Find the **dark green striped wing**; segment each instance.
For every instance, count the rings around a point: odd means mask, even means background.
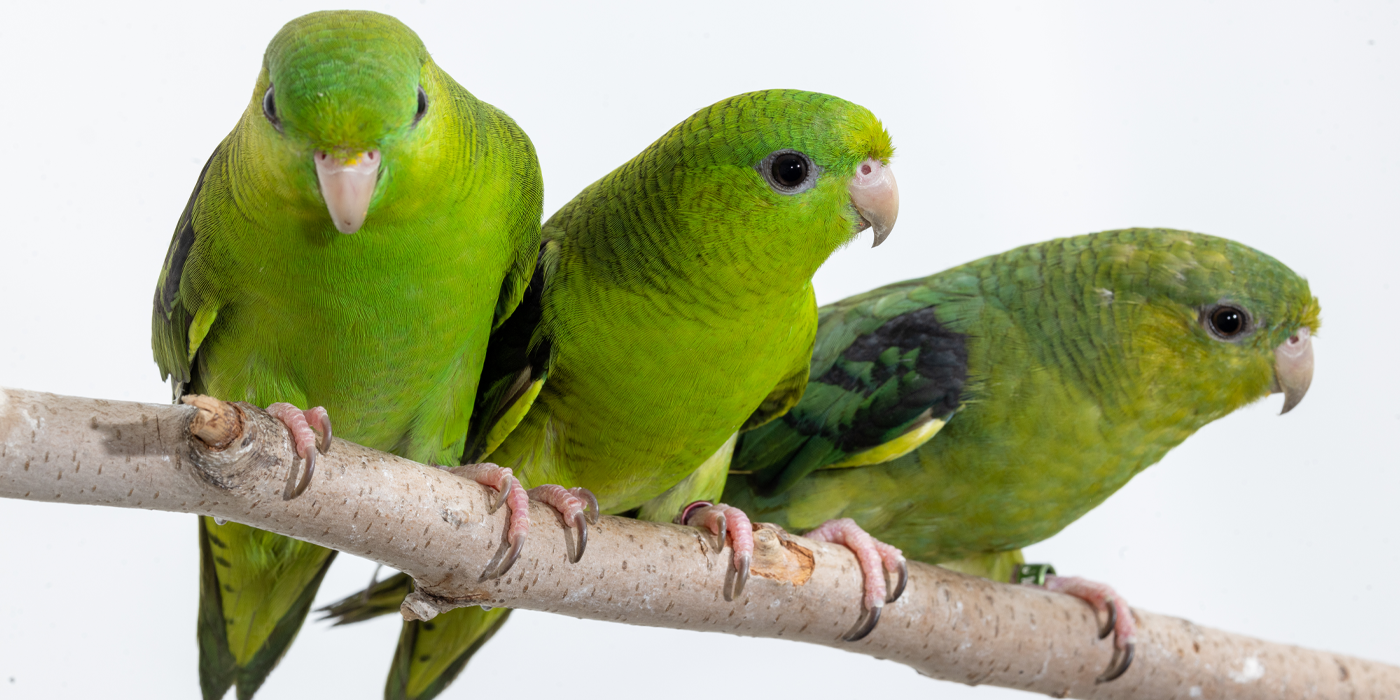
[[[881,463],[906,453],[931,438],[958,409],[967,376],[966,336],[952,330],[939,316],[939,304],[957,293],[932,288],[924,279],[887,286],[822,308],[807,387],[799,403],[781,418],[741,435],[730,472],[746,476],[760,495],[778,494],[815,470]]]

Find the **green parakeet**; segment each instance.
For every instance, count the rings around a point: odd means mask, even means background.
[[[532,497],[553,502],[570,496],[569,487],[590,489],[604,513],[636,512],[642,518],[671,520],[690,502],[720,496],[736,434],[778,417],[796,403],[805,384],[817,317],[811,278],[828,256],[871,226],[877,244],[889,233],[897,215],[897,188],[888,164],[893,150],[888,134],[868,110],[835,97],[807,92],[776,90],[739,95],[700,110],[617,169],[587,188],[546,222],[535,275],[525,302],[492,340],[467,457],[495,462],[526,485],[559,484],[532,489]],[[441,690],[433,673],[458,668],[479,643],[472,630],[491,629],[479,608],[464,608],[406,626],[398,658],[414,664],[401,697],[426,698]],[[742,514],[722,506],[703,506],[694,519],[718,531],[722,515],[738,571],[732,594],[741,592],[752,550],[752,532]],[[363,618],[349,598],[331,614]],[[503,573],[514,559],[512,553],[488,568],[487,577]],[[518,547],[525,522],[516,522],[509,537]]]
[[[156,288],[152,329],[154,354],[163,376],[171,378],[176,398],[194,392],[267,406],[293,430],[304,473],[288,497],[308,488],[317,449],[315,427],[329,448],[331,415],[341,436],[424,463],[456,466],[461,460],[489,335],[517,305],[530,278],[539,244],[543,183],[533,147],[518,126],[502,112],[475,98],[434,63],[417,35],[392,17],[370,12],[319,12],[292,20],[271,40],[245,113],[206,163],[178,224]],[[245,526],[201,518],[200,677],[205,699],[218,699],[235,683],[239,699],[252,696],[293,640],[335,552]]]
[[[894,284],[823,307],[806,394],[789,414],[740,437],[724,498],[754,516],[794,530],[811,528],[843,518],[916,559],[1007,580],[1021,548],[1052,536],[1094,507],[1201,427],[1273,392],[1285,392],[1285,412],[1300,402],[1312,379],[1311,335],[1319,326],[1319,307],[1305,280],[1271,257],[1229,240],[1182,231],[1133,229],[1078,236],[1019,248],[921,279]],[[1119,674],[1130,660],[1132,617],[1107,587],[1067,578],[1048,586],[1085,598],[1116,619]],[[877,552],[863,570],[879,575]]]

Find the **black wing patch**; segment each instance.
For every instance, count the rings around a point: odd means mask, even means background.
[[[932,418],[946,420],[958,409],[968,374],[966,336],[946,328],[936,317],[936,307],[929,306],[895,317],[869,333],[857,336],[823,375],[811,380],[800,403],[780,419],[741,436],[734,462],[734,471],[749,471],[755,488],[764,496],[781,492],[813,471],[837,463],[854,454],[885,444]]]
[[[204,165],[185,207],[181,214],[154,294],[152,318],[152,350],[163,377],[171,378],[173,398],[177,401],[194,382],[193,364],[189,355],[188,330],[195,314],[180,297],[180,289],[185,267],[197,238],[193,220],[196,203],[202,192],[209,169],[220,153],[217,148]]]
[[[201,170],[195,186],[178,221],[175,237],[168,252],[164,267],[166,271],[163,284],[157,288],[154,303],[155,311],[169,320],[179,288],[186,260],[195,240],[195,232],[193,222],[193,208],[202,188],[209,168],[214,159],[213,153]]]
[[[927,410],[934,416],[951,415],[958,407],[967,376],[967,353],[965,336],[947,329],[937,321],[934,307],[927,307],[894,318],[873,332],[857,338],[826,373],[814,381],[859,393],[868,399],[860,408],[854,420],[833,437],[840,448],[849,454],[878,446],[897,436],[912,421]]]

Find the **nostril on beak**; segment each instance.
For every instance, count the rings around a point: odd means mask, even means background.
[[[898,214],[898,188],[892,172],[888,167],[872,157],[858,164],[854,175],[848,184],[852,203],[862,220],[862,229],[867,226],[873,229],[873,244],[878,245],[887,237],[892,229]]]

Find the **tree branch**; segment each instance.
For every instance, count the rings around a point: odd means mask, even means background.
[[[592,529],[586,558],[569,565],[573,536],[552,509],[532,503],[533,529],[520,559],[505,578],[479,583],[479,574],[504,542],[505,513],[488,514],[491,496],[485,488],[450,473],[340,440],[320,459],[311,487],[299,499],[282,500],[295,459],[287,431],[262,411],[245,404],[160,405],[107,401],[0,388],[0,497],[196,513],[244,523],[360,556],[412,574],[419,585],[404,614],[425,617],[462,604],[522,608],[632,624],[792,639],[898,661],[934,678],[1080,698],[1400,698],[1400,668],[1199,627],[1187,621],[1140,611],[1137,657],[1126,676],[1099,686],[1093,681],[1111,657],[1111,643],[1096,639],[1098,623],[1088,605],[1066,596],[965,576],[933,566],[911,564],[908,590],[887,608],[875,632],[859,643],[839,639],[860,613],[861,574],[853,556],[843,548],[761,530],[752,579],[740,601],[723,600],[730,559],[710,536],[695,529],[605,516]]]

